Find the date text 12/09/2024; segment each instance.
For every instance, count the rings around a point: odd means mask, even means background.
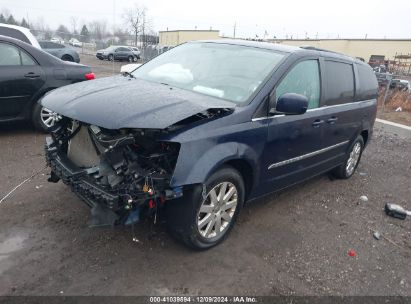
[[[225,296],[159,296],[157,297],[150,297],[149,300],[150,303],[257,303],[259,302],[256,297],[242,296],[233,296],[229,297]]]

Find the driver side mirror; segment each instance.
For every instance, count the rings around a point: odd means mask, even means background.
[[[275,110],[274,108],[269,111],[272,113],[282,114],[289,115],[298,115],[303,114],[307,111],[308,107],[308,98],[304,95],[293,93],[285,93],[279,97],[275,106]]]

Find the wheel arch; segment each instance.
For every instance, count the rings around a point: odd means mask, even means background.
[[[232,159],[227,161],[218,167],[217,170],[222,167],[224,166],[228,166],[232,167],[239,172],[243,180],[245,189],[245,198],[246,200],[249,194],[250,194],[253,187],[255,183],[254,181],[254,177],[255,173],[254,174],[253,169],[249,161],[245,159]]]
[[[191,149],[187,149],[186,153],[182,147],[170,186],[180,186],[194,184],[202,184],[214,173],[226,165],[230,166],[237,170],[242,175],[246,190],[246,197],[250,194],[257,183],[256,179],[259,175],[259,161],[258,153],[248,145],[232,142],[226,142],[212,147],[204,153],[198,158],[192,156],[197,154]]]
[[[366,146],[368,142],[369,138],[369,132],[366,128],[364,131],[363,129],[360,133],[360,134],[362,137],[364,142],[364,146]]]

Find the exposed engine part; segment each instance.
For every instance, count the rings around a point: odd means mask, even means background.
[[[158,206],[167,200],[182,196],[182,188],[170,189],[170,181],[177,159],[180,145],[176,143],[160,141],[161,130],[109,130],[65,119],[63,123],[52,133],[52,138],[46,139],[46,154],[48,162],[52,169],[52,174],[49,180],[56,183],[60,178],[92,208],[94,226],[116,223],[136,224],[140,217],[140,211],[156,214]]]
[[[81,127],[77,135],[72,138],[72,139],[68,141],[68,146],[67,155],[70,160],[75,164],[80,167],[90,167],[95,165],[99,163],[99,158],[96,152],[96,150],[90,137],[88,131],[86,127]]]

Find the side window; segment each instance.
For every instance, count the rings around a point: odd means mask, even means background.
[[[25,52],[20,50],[21,60],[22,65],[27,66],[37,65],[35,61],[26,53]]]
[[[359,64],[357,64],[358,73],[359,81],[359,87],[357,91],[357,100],[367,100],[376,98],[378,93],[378,83],[375,75],[373,71],[370,66]]]
[[[354,94],[354,75],[353,68],[352,64],[345,63],[333,61],[325,61],[325,73],[326,71],[325,88],[326,93],[325,104],[328,105],[336,105],[346,103],[353,102]]]
[[[277,87],[276,92],[276,98],[278,98],[285,93],[295,93],[303,95],[307,97],[309,101],[308,109],[315,108],[319,107],[320,95],[320,76],[318,60],[307,60],[299,63],[295,66],[292,69],[285,77]]]
[[[37,65],[37,64],[28,54],[14,46],[6,43],[0,43],[0,66],[10,66],[33,65]]]
[[[49,48],[47,46],[47,42],[43,41],[39,41],[39,45],[40,45],[42,49],[44,49]]]
[[[1,43],[0,44],[0,66],[20,66],[21,64],[20,56],[19,51],[17,48],[9,44]]]
[[[51,49],[59,49],[64,48],[64,46],[58,43],[50,42],[48,42],[50,50]]]

